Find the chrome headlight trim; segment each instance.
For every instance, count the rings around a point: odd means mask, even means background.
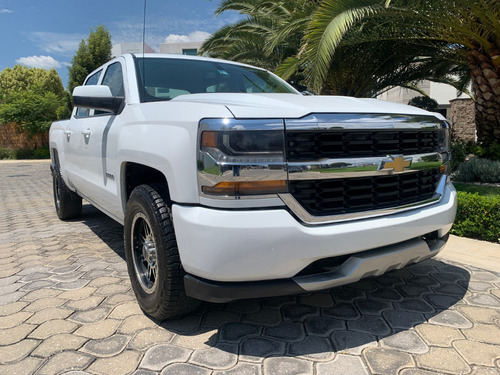
[[[200,197],[206,202],[217,200],[264,199],[274,198],[278,199],[277,192],[286,192],[287,180],[287,170],[284,151],[284,121],[280,119],[249,119],[220,118],[216,119],[204,119],[200,121],[198,136],[198,185]],[[234,147],[236,141],[241,143]]]

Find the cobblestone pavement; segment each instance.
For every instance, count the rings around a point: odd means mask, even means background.
[[[183,319],[159,324],[147,318],[138,307],[131,289],[124,259],[121,227],[89,205],[85,205],[82,219],[69,222],[58,221],[53,206],[49,163],[0,163],[0,374],[155,374],[277,374],[403,374],[500,374],[500,274],[461,264],[434,260],[325,292],[302,296],[245,301],[226,304],[204,304],[195,312]]]

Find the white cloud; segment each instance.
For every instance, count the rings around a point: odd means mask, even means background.
[[[183,35],[171,34],[166,37],[165,42],[166,43],[170,43],[191,42],[202,42],[206,40],[211,34],[207,32],[201,31],[195,31],[193,32],[192,32],[187,35]]]
[[[16,60],[16,64],[17,63],[31,67],[41,68],[45,69],[60,68],[65,65],[69,65],[67,63],[63,63],[56,60],[50,56],[30,56],[28,57],[22,57]]]
[[[67,55],[73,55],[76,51],[82,39],[86,39],[86,36],[82,34],[67,34],[44,32],[34,32],[30,34],[30,38],[33,42],[37,43],[43,52],[48,53],[53,53]]]
[[[1,9],[0,10],[0,14],[8,14],[13,13],[12,10],[3,8]]]

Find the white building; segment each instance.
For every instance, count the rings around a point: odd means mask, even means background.
[[[145,43],[139,42],[125,42],[123,43],[118,43],[113,45],[111,51],[112,57],[120,56],[125,53],[132,53],[136,54],[147,53],[156,53],[150,46]]]
[[[198,55],[198,51],[204,42],[201,41],[194,42],[166,42],[160,44],[160,53],[174,54],[193,55]]]
[[[469,99],[469,95],[463,94],[457,97],[457,90],[451,86],[446,84],[433,82],[432,81],[424,80],[417,85],[418,88],[426,93],[430,97],[438,102],[438,106],[439,112],[443,114],[445,117],[450,118],[450,100],[460,98]],[[410,99],[418,96],[422,96],[422,94],[413,90],[400,87],[394,87],[376,97],[379,99],[403,104],[407,104]]]

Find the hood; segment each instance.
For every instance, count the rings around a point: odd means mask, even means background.
[[[441,119],[441,115],[429,112],[416,107],[373,99],[362,99],[350,97],[334,96],[306,96],[295,94],[258,94],[236,93],[209,93],[203,94],[180,95],[171,101],[193,102],[224,105],[237,118],[300,118],[312,113],[369,113],[427,115],[432,115]]]

